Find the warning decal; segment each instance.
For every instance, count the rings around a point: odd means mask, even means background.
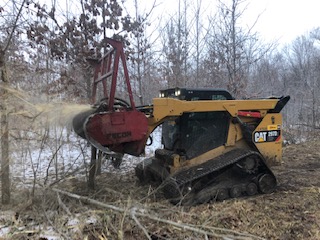
[[[268,125],[267,128],[268,131],[276,130],[280,130],[280,125]]]

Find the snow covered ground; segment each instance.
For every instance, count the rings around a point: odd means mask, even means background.
[[[67,128],[53,127],[53,128],[36,132],[25,132],[20,135],[20,139],[11,142],[11,163],[10,167],[11,171],[11,188],[13,192],[25,191],[30,194],[32,187],[43,187],[56,182],[62,181],[66,178],[72,178],[74,177],[82,179],[87,178],[88,174],[88,168],[90,161],[90,156],[91,148],[86,141],[77,136],[74,132],[67,130]],[[145,156],[137,157],[125,155],[119,169],[115,169],[109,160],[105,160],[102,165],[102,172],[116,172],[119,174],[125,174],[129,171],[133,170],[136,165],[146,157],[152,156],[157,148],[161,147],[161,129],[157,128],[152,134],[153,142],[151,146],[146,146],[145,152]],[[15,215],[15,211],[9,210],[1,212],[0,219],[0,238],[6,238],[10,235],[12,231],[33,231],[43,233],[43,238],[53,240],[60,239],[59,235],[51,226],[28,225],[19,230],[12,226],[12,221]],[[96,221],[95,217],[89,216],[85,220],[82,215],[66,220],[68,228],[76,231],[80,221],[87,223]]]
[[[12,182],[15,188],[32,186],[35,183],[42,186],[58,181],[62,178],[67,177],[78,177],[82,178],[87,176],[87,172],[90,161],[90,155],[91,149],[86,140],[82,139],[73,132],[68,131],[66,128],[54,128],[36,136],[29,136],[29,138],[15,143],[14,146],[15,151],[12,151],[11,158],[11,172]],[[153,142],[151,146],[146,146],[145,152],[145,156],[140,157],[136,157],[125,154],[119,169],[115,169],[110,161],[104,161],[102,167],[102,171],[113,172],[117,172],[123,174],[133,169],[135,165],[141,161],[146,157],[152,156],[157,148],[161,147],[161,129],[157,128],[152,134]]]

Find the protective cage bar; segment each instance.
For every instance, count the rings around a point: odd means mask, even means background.
[[[101,82],[103,86],[103,91],[104,97],[108,102],[108,110],[112,111],[114,106],[116,89],[117,83],[119,64],[120,58],[121,60],[124,73],[124,78],[127,89],[128,94],[130,101],[130,105],[132,109],[135,109],[135,103],[134,103],[132,91],[129,79],[128,68],[127,70],[126,60],[123,48],[123,43],[119,41],[109,38],[107,38],[106,41],[112,48],[101,58],[97,60],[92,60],[90,61],[94,68],[93,86],[91,103],[94,104],[96,103],[97,93],[98,84]],[[111,84],[110,91],[108,93],[107,82],[111,77]]]

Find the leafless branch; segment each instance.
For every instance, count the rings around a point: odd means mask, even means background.
[[[9,36],[7,40],[7,42],[3,50],[5,52],[6,52],[9,46],[14,33],[17,26],[17,23],[22,12],[22,10],[26,1],[27,0],[23,0],[23,1],[19,9],[19,11],[15,19],[12,31],[11,31]]]

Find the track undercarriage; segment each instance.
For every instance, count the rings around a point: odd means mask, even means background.
[[[236,198],[255,195],[261,193],[269,193],[273,192],[277,184],[275,176],[267,166],[262,156],[258,153],[254,151],[241,149],[234,149],[216,158],[210,160],[202,164],[185,169],[182,169],[171,175],[158,158],[154,157],[145,160],[136,167],[136,174],[140,181],[146,183],[155,182],[160,185],[165,197],[175,204],[188,205],[193,205],[200,204],[212,201],[221,201],[230,198]]]

